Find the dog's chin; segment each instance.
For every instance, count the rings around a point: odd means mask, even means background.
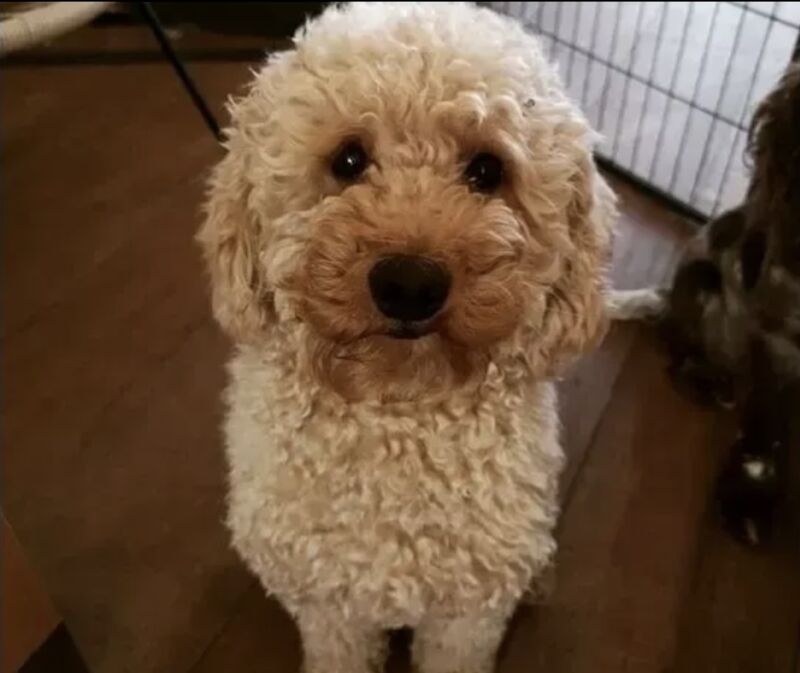
[[[424,323],[403,323],[387,324],[352,335],[332,335],[321,330],[309,330],[313,369],[320,382],[336,391],[340,396],[353,401],[374,398],[384,401],[402,401],[440,395],[464,386],[479,383],[485,373],[487,358],[484,348],[473,348],[454,339],[446,322],[434,320]]]

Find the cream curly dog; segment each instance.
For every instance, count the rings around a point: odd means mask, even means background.
[[[553,377],[603,336],[606,321],[604,275],[616,202],[592,163],[593,135],[532,36],[511,20],[468,4],[371,4],[332,6],[297,35],[294,49],[271,56],[244,96],[231,104],[226,156],[213,172],[205,223],[199,235],[211,271],[215,317],[237,345],[230,367],[225,433],[229,473],[228,523],[235,548],[264,585],[293,615],[301,632],[308,673],[359,673],[381,669],[387,628],[414,627],[413,663],[423,673],[484,673],[491,670],[507,620],[526,588],[535,584],[553,557],[558,478],[563,462]]]

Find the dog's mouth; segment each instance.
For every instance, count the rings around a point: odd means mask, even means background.
[[[392,338],[404,340],[413,340],[421,338],[431,334],[436,331],[434,322],[429,321],[398,321],[391,325],[385,334]]]

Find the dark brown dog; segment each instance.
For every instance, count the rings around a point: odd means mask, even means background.
[[[778,505],[784,497],[794,418],[800,411],[800,198],[800,64],[790,67],[776,88],[759,105],[750,128],[748,148],[754,171],[744,203],[711,222],[693,244],[679,267],[670,290],[663,327],[671,358],[671,369],[678,383],[700,401],[735,408],[740,418],[740,435],[721,473],[718,486],[722,515],[736,537],[755,545],[769,537]]]

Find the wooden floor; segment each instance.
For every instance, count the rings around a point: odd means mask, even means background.
[[[226,344],[210,319],[202,269],[193,243],[205,170],[221,155],[172,73],[164,64],[11,68],[2,71],[2,362],[5,385],[2,467],[3,509],[45,581],[92,670],[98,673],[289,673],[299,665],[298,639],[287,616],[263,594],[230,551],[222,525],[222,461],[218,431]],[[564,483],[557,589],[548,606],[519,610],[501,657],[499,671],[525,673],[799,673],[800,560],[787,542],[759,554],[743,550],[720,532],[709,495],[716,464],[732,434],[728,420],[691,406],[671,389],[655,339],[642,327],[620,327],[562,383],[566,443],[570,460]],[[668,274],[687,226],[625,184],[615,182],[624,204],[613,274],[619,287],[658,282]],[[222,100],[248,77],[248,64],[203,62],[191,68],[220,116]],[[392,668],[404,670],[401,653]]]

